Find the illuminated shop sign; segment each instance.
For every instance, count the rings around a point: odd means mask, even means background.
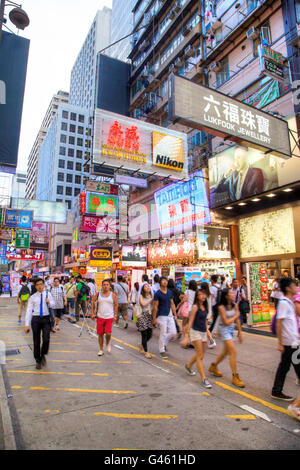
[[[118,217],[118,197],[112,195],[108,196],[97,193],[92,193],[86,192],[86,213],[91,214],[95,214],[98,216],[111,215],[109,216]]]
[[[160,266],[168,264],[179,264],[186,263],[194,261],[195,251],[195,240],[179,240],[177,241],[167,242],[151,244],[148,247],[148,265],[153,266]]]
[[[261,72],[275,79],[280,81],[284,81],[284,73],[283,56],[279,53],[270,48],[260,44],[258,47],[258,52]]]
[[[105,247],[91,246],[89,255],[90,259],[90,266],[93,267],[112,267],[112,255],[113,255],[111,247]]]

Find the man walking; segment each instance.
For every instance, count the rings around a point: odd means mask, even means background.
[[[67,305],[67,301],[66,294],[64,288],[60,283],[60,282],[59,278],[55,278],[53,287],[50,288],[50,292],[54,301],[54,307],[52,307],[52,331],[60,331],[60,328],[58,326],[61,318],[64,313],[64,309]]]
[[[76,286],[74,277],[71,277],[68,283],[65,285],[65,289],[67,301],[67,305],[68,313],[74,316],[75,302],[75,298]]]
[[[33,335],[34,351],[34,357],[36,361],[36,369],[40,370],[42,366],[46,364],[46,356],[49,350],[51,325],[49,307],[54,307],[55,305],[54,301],[50,293],[45,291],[44,287],[45,287],[43,279],[36,279],[35,284],[37,292],[29,298],[27,308],[25,328],[25,333],[30,333],[30,324],[31,326]],[[41,331],[43,341],[41,349]]]
[[[100,291],[98,295],[94,295],[92,301],[92,319],[94,319],[96,313],[97,317],[97,331],[99,344],[99,348],[98,356],[103,356],[104,352],[104,334],[106,338],[106,349],[109,354],[111,351],[110,341],[111,337],[112,329],[114,318],[116,322],[118,311],[118,298],[117,294],[112,292],[110,286],[109,280],[104,280]]]
[[[300,365],[299,361],[292,361],[294,353],[296,352],[299,346],[299,326],[295,306],[292,300],[293,296],[297,294],[297,285],[293,278],[285,277],[280,280],[280,288],[284,296],[280,299],[277,307],[276,330],[278,341],[278,349],[281,353],[281,361],[278,367],[272,391],[272,398],[279,399],[286,401],[293,401],[293,397],[287,395],[282,392],[287,374],[290,368],[292,362],[299,381],[300,378]]]
[[[123,277],[124,276],[120,275],[116,278],[118,282],[114,285],[114,291],[117,295],[118,301],[118,310],[116,318],[115,325],[117,327],[119,327],[119,320],[120,314],[123,318],[125,323],[124,328],[125,329],[129,328],[128,327],[128,302],[129,290],[128,285],[123,281]]]
[[[80,317],[80,307],[82,310],[83,315],[86,315],[87,311],[87,296],[89,293],[89,289],[85,281],[80,274],[77,278],[78,281],[75,296],[75,323],[79,321]]]
[[[160,355],[163,359],[167,359],[169,357],[166,354],[166,346],[171,339],[177,335],[175,321],[177,318],[176,308],[174,303],[172,291],[167,288],[168,283],[168,279],[165,277],[161,277],[160,282],[160,289],[156,292],[154,296],[153,319],[153,324],[156,325],[158,324],[160,329],[159,344],[159,351]]]
[[[21,285],[19,286],[18,293],[17,301],[18,303],[18,323],[22,323],[22,315],[23,309],[26,315],[27,310],[28,302],[31,293],[30,289],[28,285],[26,276],[23,275],[21,279]]]

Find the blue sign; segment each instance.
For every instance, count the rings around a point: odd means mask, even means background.
[[[5,264],[7,263],[6,257],[7,251],[7,244],[5,243],[1,243],[0,246],[0,264],[4,265]]]
[[[5,222],[4,224],[6,228],[32,229],[33,216],[33,212],[31,211],[20,210],[10,209],[6,209],[5,212]]]
[[[29,45],[29,40],[23,38],[3,31],[0,46],[0,164],[9,165],[13,167],[17,167],[17,162],[21,123],[24,93],[26,76]]]
[[[183,233],[191,231],[194,225],[204,225],[211,222],[209,206],[202,169],[190,175],[189,181],[185,182],[174,183],[160,190],[155,193],[155,200],[161,235],[165,236]]]

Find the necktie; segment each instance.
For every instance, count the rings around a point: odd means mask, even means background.
[[[41,294],[40,310],[40,315],[42,318],[43,314],[43,294]]]

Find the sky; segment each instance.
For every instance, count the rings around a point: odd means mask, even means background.
[[[18,170],[27,171],[27,160],[43,119],[52,97],[58,90],[69,91],[69,86],[71,70],[97,11],[105,6],[112,8],[112,0],[23,0],[22,6],[30,18],[30,25],[24,31],[20,31],[20,35],[30,39],[30,45],[26,84],[19,151]],[[7,24],[13,32],[18,32],[8,19]],[[11,8],[7,7],[4,13],[8,14]]]

